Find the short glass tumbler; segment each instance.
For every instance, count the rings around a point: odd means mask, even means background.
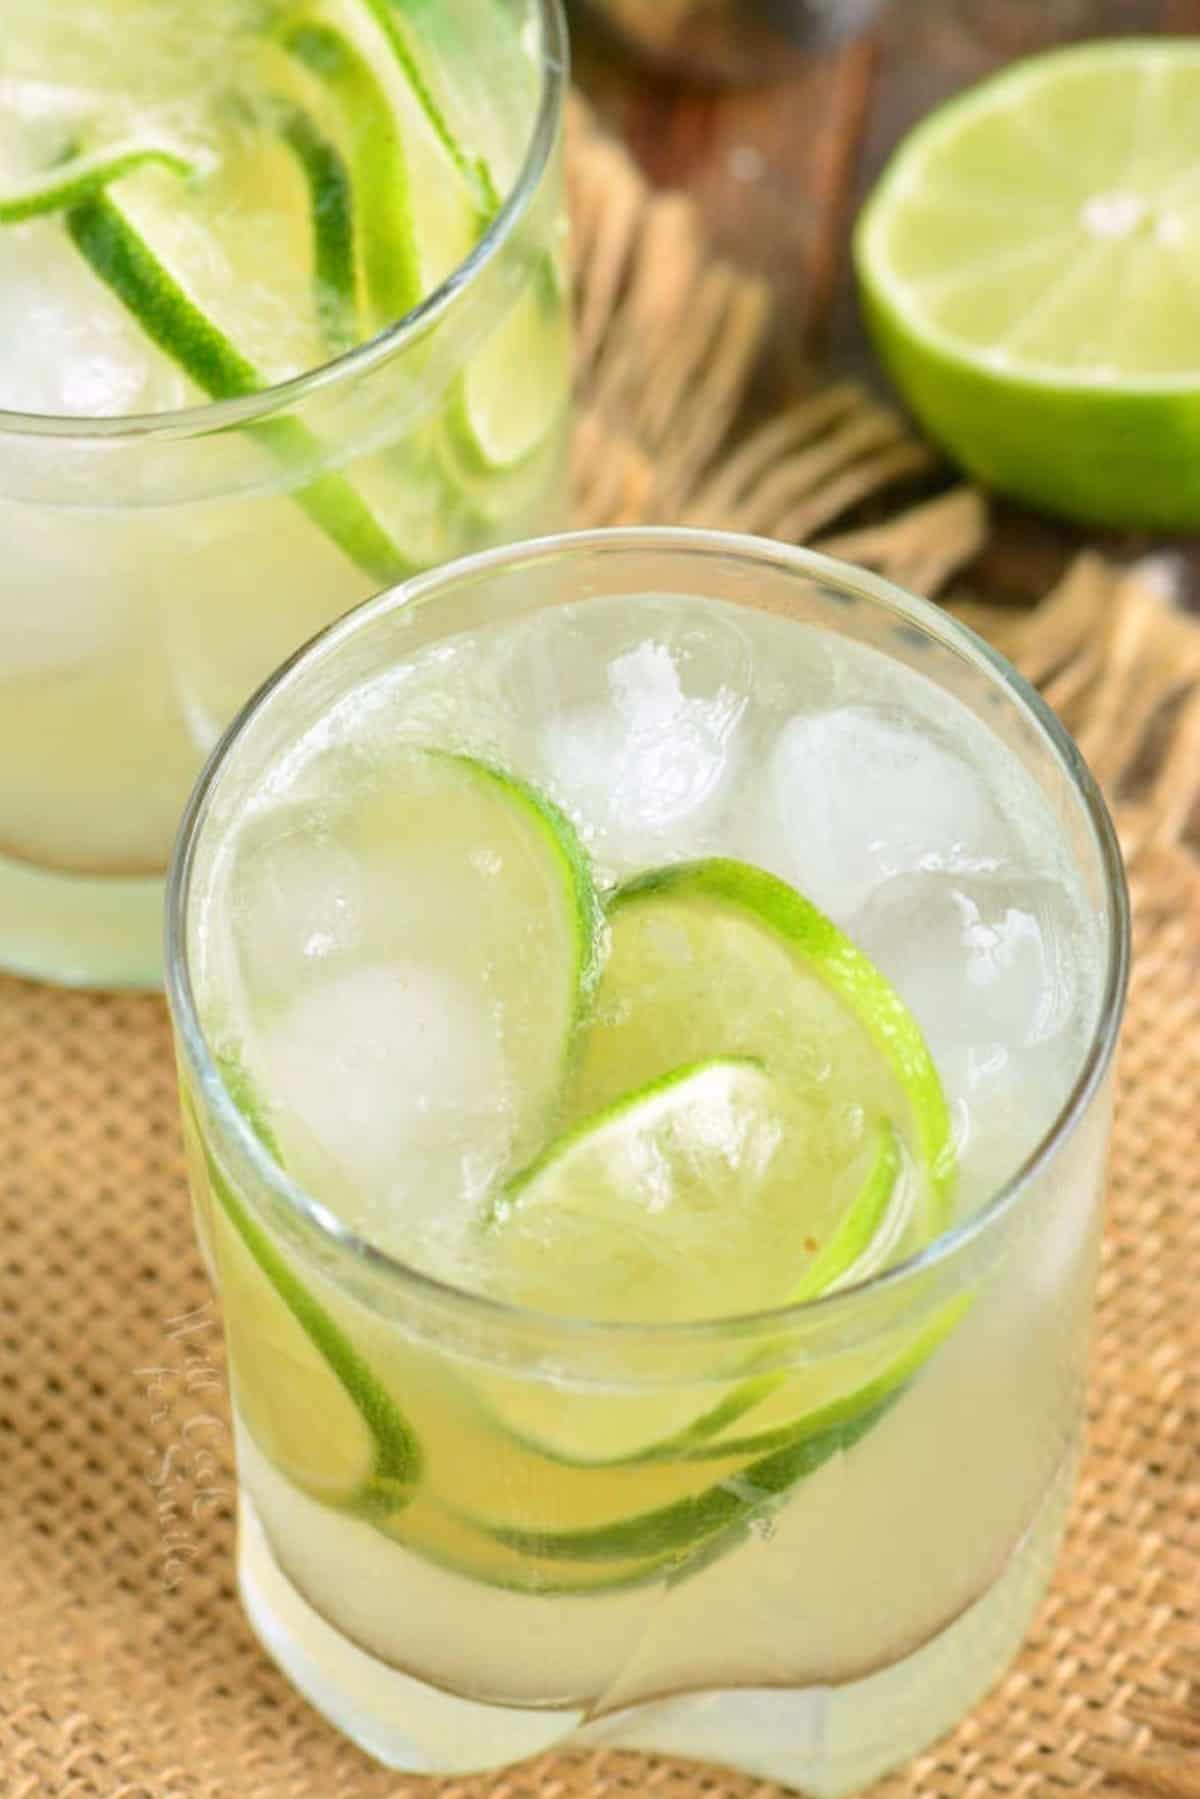
[[[490,552],[417,579],[335,624],[264,687],[220,745],[187,811],[168,894],[168,975],[199,1236],[221,1295],[230,1359],[240,1487],[239,1578],[244,1606],[263,1644],[309,1701],[366,1750],[394,1768],[443,1775],[499,1766],[558,1746],[609,1745],[712,1761],[821,1795],[854,1790],[947,1731],[1003,1671],[1026,1633],[1054,1564],[1077,1468],[1110,1115],[1111,1064],[1128,974],[1128,914],[1119,854],[1103,801],[1072,744],[1037,695],[987,646],[938,609],[829,558],[749,539],[680,530],[581,534]],[[1094,979],[1053,1114],[1032,1142],[1021,1138],[1022,1092],[1007,1086],[988,1166],[951,1227],[907,1261],[805,1305],[704,1322],[591,1323],[522,1309],[442,1281],[351,1229],[322,1190],[304,1191],[288,1173],[230,1055],[236,1021],[215,945],[229,923],[212,902],[254,797],[277,791],[301,740],[340,698],[426,654],[450,671],[457,646],[514,626],[544,673],[539,634],[570,614],[574,632],[621,610],[653,620],[654,655],[622,666],[625,687],[675,643],[681,677],[704,662],[706,631],[728,646],[767,632],[766,687],[794,643],[817,671],[870,661],[896,724],[918,689],[992,747],[998,768],[1039,794],[1093,945]],[[735,1402],[715,1453],[655,1441],[654,1418],[709,1417],[745,1388],[748,1369],[771,1397],[765,1427]],[[769,776],[766,750],[749,757],[740,814]],[[640,1436],[651,1453],[588,1457],[587,1447]],[[786,1423],[785,1393],[814,1395],[799,1429]],[[722,682],[737,680],[736,653],[721,650]],[[514,658],[492,688],[514,692]]]
[[[162,885],[179,816],[206,755],[253,689],[304,640],[372,593],[417,571],[487,545],[566,524],[564,455],[570,376],[562,133],[568,47],[559,0],[497,0],[495,32],[520,33],[534,52],[539,89],[518,174],[474,252],[414,310],[369,341],[322,367],[258,394],[149,416],[83,420],[0,411],[0,536],[7,560],[0,604],[0,966],[27,976],[105,988],[161,983]],[[459,429],[468,370],[526,398],[535,379],[548,422],[535,447],[508,466]]]

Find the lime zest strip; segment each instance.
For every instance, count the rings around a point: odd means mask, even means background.
[[[68,210],[65,224],[73,243],[97,276],[124,305],[148,337],[212,399],[221,400],[259,394],[271,384],[184,292],[116,201],[102,193]],[[346,478],[326,472],[289,495],[319,529],[370,578],[383,585],[408,571],[405,559]],[[255,423],[248,428],[289,468],[323,453],[319,439],[296,418],[279,418]]]
[[[178,149],[151,143],[124,143],[73,157],[34,179],[0,194],[0,224],[19,223],[75,207],[103,192],[112,183],[144,167],[157,164],[184,178],[194,178],[205,172],[201,161],[184,155]]]
[[[373,1506],[385,1492],[391,1510],[401,1506],[421,1476],[423,1458],[419,1442],[394,1400],[342,1330],[316,1298],[297,1280],[287,1261],[235,1193],[213,1156],[189,1095],[184,1096],[198,1140],[202,1145],[212,1191],[255,1262],[343,1387],[370,1434],[375,1450],[375,1468],[367,1491]],[[239,1065],[223,1058],[221,1065],[229,1094],[271,1157],[282,1167],[275,1138],[251,1090],[248,1079]]]
[[[376,326],[389,326],[419,305],[423,291],[418,251],[411,223],[408,161],[391,105],[371,65],[342,33],[325,24],[301,23],[281,34],[281,46],[328,87],[344,118],[350,143],[358,245],[368,297]]]
[[[357,316],[357,281],[354,246],[356,209],[350,172],[338,148],[321,132],[304,108],[281,102],[279,130],[284,141],[292,151],[308,184],[313,236],[314,293],[315,307],[327,345],[334,354],[342,354],[361,340]]]

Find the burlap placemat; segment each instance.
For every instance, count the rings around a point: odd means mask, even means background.
[[[0,1527],[0,1791],[14,1799],[610,1799],[769,1799],[781,1790],[708,1770],[617,1754],[548,1758],[501,1777],[439,1782],[400,1778],[371,1765],[296,1697],[254,1644],[233,1593],[232,1472],[219,1327],[193,1245],[180,1156],[166,1017],[156,998],[76,995],[0,978],[0,1193],[3,1197]],[[964,608],[1043,684],[1083,742],[1117,804],[1132,871],[1137,937],[1094,1365],[1091,1442],[1063,1564],[1029,1645],[1002,1685],[948,1741],[876,1790],[890,1799],[1117,1791],[1166,1799],[1200,1796],[1200,1380],[1200,1213],[1193,1192],[1200,1161],[1200,865],[1189,837],[1200,761],[1200,628],[1175,610],[1169,566],[1122,572],[1085,558],[1052,598],[1028,614]],[[707,255],[693,208],[677,196],[649,194],[624,154],[573,114],[570,163],[579,284],[581,421],[576,444],[579,514],[592,522],[677,517],[824,541],[929,593],[941,591],[986,535],[984,502],[967,490],[928,488],[917,508],[901,509],[932,463],[896,419],[851,387],[826,388],[729,454],[722,454],[767,319],[764,293]]]

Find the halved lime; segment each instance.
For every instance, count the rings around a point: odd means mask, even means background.
[[[1178,530],[1200,524],[1200,44],[1187,38],[1085,43],[1018,64],[934,113],[901,146],[861,217],[854,247],[866,313],[882,358],[918,418],[972,474],[1032,504],[1090,522]]]

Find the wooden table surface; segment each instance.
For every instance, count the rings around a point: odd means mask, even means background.
[[[701,205],[716,244],[731,257],[768,278],[779,302],[773,339],[758,383],[757,404],[775,407],[811,380],[814,363],[884,383],[862,333],[849,272],[848,239],[855,211],[902,135],[932,106],[1011,60],[1060,43],[1104,35],[1200,34],[1200,0],[889,0],[868,37],[812,57],[798,77],[749,89],[706,90],[659,77],[612,47],[584,18],[573,16],[576,73],[598,110],[623,137],[654,181],[688,190]],[[994,545],[972,577],[987,592],[1030,594],[1047,589],[1086,534],[1002,504]],[[1141,553],[1152,542],[1130,534],[1101,538],[1093,531],[1085,539],[1121,556]],[[1193,576],[1193,601],[1200,602],[1200,537],[1170,543],[1185,554]]]

